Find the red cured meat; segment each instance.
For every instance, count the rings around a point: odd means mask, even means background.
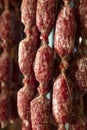
[[[25,84],[28,83],[30,88],[35,90],[38,86],[38,82],[36,80],[33,70],[32,71],[32,72],[29,77],[25,77],[23,80],[24,85]]]
[[[28,35],[25,39],[20,42],[19,46],[18,59],[19,63],[19,67],[21,71],[24,75],[30,75],[31,70],[32,72],[32,67],[33,63],[36,53],[37,50],[39,46],[40,42],[39,37],[39,33],[36,26],[34,26],[31,31],[31,34],[29,38]],[[28,30],[26,30],[26,34],[28,34]]]
[[[51,89],[53,85],[52,79],[47,82],[41,83],[40,83],[38,88],[37,89],[39,94],[44,95],[46,95]]]
[[[31,89],[27,86],[25,86],[19,90],[17,96],[17,101],[18,113],[20,117],[25,123],[26,127],[27,126],[30,120],[30,102],[33,98],[34,94],[34,90]]]
[[[50,118],[50,111],[51,105],[50,107],[50,102],[47,98],[43,97],[37,97],[37,98],[31,101],[31,106],[30,104],[31,112],[31,117],[32,129],[35,130],[50,130],[50,126],[49,122]]]
[[[77,94],[76,93],[74,97],[74,101],[73,104],[74,102],[73,107],[73,112],[71,120],[71,126],[70,124],[71,129],[69,130],[86,130],[87,128],[87,121],[85,117],[84,112],[83,99],[83,95],[82,97],[79,93],[79,95]]]
[[[67,121],[68,123],[70,119],[71,107],[71,102],[72,104],[71,100],[72,101],[70,98],[70,93],[65,79],[63,75],[61,73],[57,78],[54,83],[53,90],[53,94],[52,105],[53,115],[55,119],[56,122],[62,124],[63,123],[64,125]]]
[[[37,0],[24,0],[22,1],[21,10],[21,18],[22,22],[24,25],[28,25],[30,27],[34,25],[35,25],[36,19],[36,10],[37,4]]]
[[[34,25],[30,31],[28,28],[24,28],[26,29],[24,31],[27,37],[29,34],[33,43],[34,44],[35,44],[37,50],[40,44],[40,37],[39,39],[40,34],[38,30],[36,24],[35,27]]]
[[[84,92],[82,91],[87,91],[87,57],[85,56],[84,56],[80,58],[77,58],[71,62],[71,67],[70,67],[68,72],[72,81],[73,81],[75,88],[79,91]]]
[[[20,33],[17,33],[18,31],[18,27],[20,32],[20,28],[19,27],[21,26],[18,26],[19,22],[15,16],[8,10],[7,10],[5,11],[4,11],[0,18],[0,36],[3,41],[15,41],[16,36],[18,37],[19,36],[20,36]],[[15,34],[19,34],[18,35],[18,36],[17,35]]]
[[[74,47],[75,36],[76,28],[76,24],[74,15],[73,10],[69,5],[65,5],[67,6],[64,6],[62,10],[60,12],[57,19],[55,32],[54,41],[54,47],[56,51],[61,57],[65,57],[69,55],[72,51]]]
[[[38,0],[37,5],[36,19],[36,23],[38,28],[42,35],[44,34],[48,35],[49,34],[51,30],[54,25],[56,16],[56,8],[57,4],[56,6],[56,0]]]
[[[37,49],[36,48],[35,44],[33,40],[30,40],[28,37],[26,38],[20,42],[19,46],[18,59],[19,57],[18,62],[19,60],[19,65],[21,72],[25,75],[30,75],[31,71],[32,71],[32,67],[36,52]]]
[[[75,72],[75,76],[77,83],[78,86],[76,87],[80,90],[87,91],[87,57],[84,57],[80,59],[76,62],[78,68],[77,69],[76,74]]]
[[[54,59],[54,53],[52,48],[51,48],[46,44],[44,45],[43,45],[38,49],[35,60],[34,68],[35,76],[37,80],[38,81],[44,83],[50,80],[52,76],[53,71]]]
[[[11,61],[7,54],[3,53],[2,54],[0,57],[0,82],[6,82],[10,79],[11,75]]]
[[[77,21],[78,33],[79,31],[80,36],[84,37],[83,38],[87,37],[87,1],[85,0],[80,0],[79,3],[79,5],[77,1],[77,5],[75,9],[75,13]]]

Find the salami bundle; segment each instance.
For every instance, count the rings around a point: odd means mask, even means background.
[[[87,105],[87,43],[87,1],[85,0],[0,0],[0,128],[9,127],[10,124],[15,125],[17,120],[21,126],[20,130],[87,130],[87,111],[86,113]],[[16,127],[11,129],[11,130],[16,129]]]
[[[21,20],[24,25],[25,26],[24,31],[26,35],[25,39],[22,40],[19,45],[18,59],[19,67],[23,75],[23,81],[24,87],[19,90],[17,96],[17,101],[18,113],[21,119],[22,119],[23,125],[22,129],[24,130],[24,129],[26,130],[28,126],[28,129],[32,130],[31,126],[30,109],[30,102],[34,97],[36,92],[36,88],[38,84],[38,83],[35,78],[35,76],[33,70],[33,64],[36,53],[38,47],[40,42],[39,41],[39,32],[36,26],[36,22],[35,24],[36,18],[36,10],[37,0],[32,0],[34,1],[28,0],[24,0],[22,1],[21,10]]]
[[[54,54],[53,50],[48,44],[48,36],[53,27],[55,22],[56,12],[55,7],[56,9],[56,1],[54,0],[49,0],[42,1],[44,0],[38,0],[37,4],[36,19],[36,23],[38,28],[41,33],[40,39],[42,40],[41,46],[38,50],[36,54],[35,60],[34,67],[35,76],[38,82],[39,82],[38,93],[39,91],[39,96],[33,100],[31,102],[31,115],[32,129],[35,130],[50,130],[50,120],[51,104],[49,99],[47,99],[46,94],[47,94],[49,89],[48,88],[47,83],[51,80],[53,73],[54,58]]]
[[[61,58],[61,62],[59,66],[60,70],[61,68],[61,73],[56,79],[54,82],[53,89],[52,104],[53,116],[58,125],[58,130],[65,130],[65,124],[71,122],[72,107],[73,97],[73,87],[72,83],[66,74],[66,71],[69,65],[68,64],[68,58],[73,51],[74,47],[75,37],[76,27],[76,23],[73,9],[68,4],[68,2],[64,1],[65,3],[65,5],[60,11],[57,18],[55,31],[54,40],[54,48],[56,52]]]

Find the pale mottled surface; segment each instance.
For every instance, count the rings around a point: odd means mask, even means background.
[[[9,43],[10,42],[15,42],[16,41],[17,43],[17,39],[19,43],[20,35],[20,31],[21,31],[20,27],[20,23],[16,16],[15,17],[14,13],[12,13],[8,10],[7,10],[3,12],[0,18],[0,36],[3,42],[4,41],[5,41]]]
[[[37,5],[36,19],[36,23],[39,30],[42,34],[49,34],[49,33],[52,29],[53,25],[54,26],[56,15],[56,0],[38,0]]]
[[[54,40],[54,47],[56,51],[59,55],[63,57],[63,56],[65,57],[69,55],[71,53],[72,53],[74,46],[75,37],[76,27],[75,17],[74,16],[73,9],[71,9],[69,5],[65,5],[67,6],[64,6],[62,10],[61,10],[59,14],[56,22],[56,26]]]
[[[21,119],[25,122],[26,126],[27,126],[27,125],[30,120],[30,102],[33,98],[34,94],[34,91],[29,88],[30,87],[25,86],[19,90],[17,96],[17,101],[18,113]]]
[[[32,32],[30,37],[27,37],[20,42],[19,46],[18,57],[19,67],[21,71],[24,75],[30,75],[30,74],[32,70],[33,64],[37,49],[40,43],[39,38],[39,33],[35,25],[32,29]]]
[[[69,121],[70,117],[71,105],[70,95],[66,81],[63,75],[62,74],[58,76],[54,83],[53,88],[53,94],[52,105],[53,115],[55,119],[56,122],[59,123],[64,123],[64,124]]]
[[[34,67],[35,76],[38,81],[44,83],[50,80],[52,76],[53,71],[54,59],[54,53],[52,48],[51,48],[47,45],[42,45],[38,50],[36,55]]]
[[[69,73],[70,77],[74,84],[76,90],[77,88],[77,91],[82,91],[80,92],[87,91],[87,57],[85,56],[84,56],[80,58],[75,58],[77,59],[73,60],[73,64],[72,62],[71,66],[69,70]]]
[[[49,122],[50,118],[50,109],[51,111],[50,101],[45,97],[37,97],[37,98],[31,101],[31,106],[30,104],[31,111],[31,115],[32,129],[35,130],[50,130],[50,126]]]
[[[22,1],[21,10],[21,20],[24,25],[32,26],[35,25],[36,19],[36,10],[37,4],[37,0],[24,0]]]

